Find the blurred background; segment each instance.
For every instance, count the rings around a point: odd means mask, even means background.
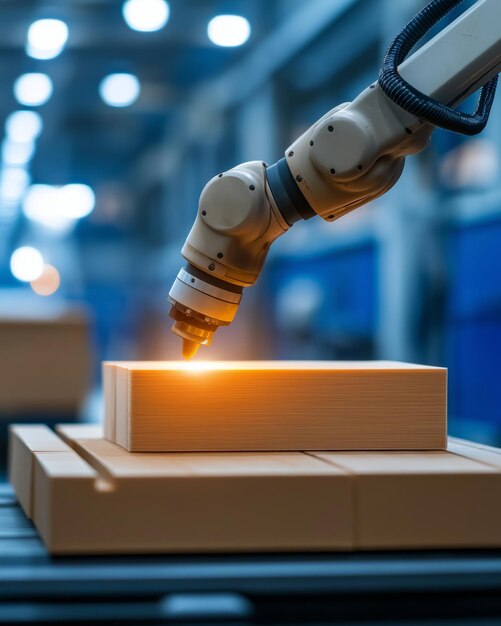
[[[383,53],[395,34],[425,4],[425,0],[160,0],[0,0],[0,414],[4,421],[100,420],[100,362],[105,359],[180,359],[180,344],[171,333],[167,293],[182,262],[180,250],[194,218],[201,189],[210,177],[243,161],[258,159],[274,163],[296,137],[334,105],[352,99],[376,78]],[[217,333],[212,347],[200,356],[209,359],[390,359],[448,366],[450,429],[453,433],[492,443],[501,443],[501,282],[498,277],[501,266],[501,99],[498,94],[486,132],[472,139],[437,130],[428,151],[409,159],[399,184],[383,197],[330,225],[318,218],[295,226],[273,246],[259,283],[247,292],[234,325]]]

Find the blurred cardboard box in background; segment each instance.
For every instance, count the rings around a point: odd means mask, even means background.
[[[72,414],[78,411],[90,386],[92,359],[89,334],[89,320],[86,311],[74,308],[61,307],[51,311],[14,316],[0,309],[0,415],[10,419],[14,416],[58,413]]]

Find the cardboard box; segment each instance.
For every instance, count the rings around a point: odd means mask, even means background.
[[[446,445],[446,369],[391,362],[327,362],[241,362],[229,363],[125,362],[103,363],[106,437],[130,451],[289,451],[310,449],[323,450],[444,449]]]

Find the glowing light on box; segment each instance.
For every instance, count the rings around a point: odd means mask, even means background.
[[[115,107],[122,107],[129,106],[135,102],[139,97],[141,88],[139,80],[135,75],[128,73],[118,73],[106,76],[101,82],[99,87],[99,91],[102,99],[107,105]]]
[[[49,296],[54,294],[58,290],[61,281],[59,272],[55,267],[49,264],[45,264],[42,272],[40,276],[29,283],[35,293],[41,296]]]
[[[348,364],[354,368],[363,368],[367,366],[369,362],[358,362],[306,361],[228,361],[224,360],[188,361],[183,361],[165,360],[167,361],[143,362],[134,362],[133,367],[139,370],[154,370],[177,371],[195,372],[212,371],[242,371],[295,370],[300,369],[332,371],[334,369],[344,370]],[[383,369],[389,366],[384,362],[371,362],[369,367]]]
[[[60,213],[68,218],[79,219],[87,216],[93,211],[95,204],[95,194],[90,186],[83,184],[68,184],[59,189],[58,194],[58,204]]]
[[[12,165],[25,165],[32,159],[35,149],[35,145],[33,141],[21,142],[15,142],[7,139],[2,142],[2,159],[5,164]]]
[[[18,102],[23,105],[30,106],[41,106],[49,100],[53,91],[53,86],[52,81],[48,75],[43,73],[26,73],[17,78],[14,84],[14,94]]]
[[[183,369],[190,373],[198,373],[205,372],[216,369],[216,368],[212,366],[211,362],[195,361],[188,362],[183,362],[179,364],[183,366],[178,369]]]
[[[123,4],[122,11],[123,17],[130,28],[137,31],[146,32],[151,32],[158,31],[166,25],[170,15],[170,5],[164,0],[128,0]]]
[[[12,202],[16,202],[20,200],[24,194],[30,182],[30,176],[24,168],[20,167],[5,167],[1,170],[0,177],[0,197],[5,201]]]
[[[32,23],[28,31],[26,51],[29,56],[38,59],[50,59],[59,55],[64,48],[68,38],[68,27],[64,21],[56,19],[41,19]]]
[[[209,360],[200,360],[196,361],[177,361],[171,362],[173,369],[184,371],[195,374],[214,371],[229,370],[237,370],[252,369],[252,364],[258,362],[251,362],[241,361],[241,362]]]
[[[5,124],[5,128],[7,136],[11,141],[18,142],[27,142],[35,140],[39,136],[43,129],[43,121],[39,113],[32,111],[15,111],[8,116]]]
[[[207,30],[208,37],[214,44],[223,47],[235,47],[243,45],[249,39],[251,32],[251,27],[249,21],[244,17],[237,15],[219,15],[210,20]]]
[[[28,246],[24,246],[15,250],[12,255],[10,261],[10,268],[14,277],[23,282],[30,282],[35,280],[41,276],[44,268],[44,262],[42,254],[36,248]]]

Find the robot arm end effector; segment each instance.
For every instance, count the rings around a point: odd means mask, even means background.
[[[242,164],[211,179],[202,191],[197,216],[182,251],[187,263],[180,271],[169,293],[171,308],[170,314],[174,321],[172,331],[183,339],[183,356],[188,359],[195,354],[200,345],[209,345],[217,328],[231,323],[238,309],[244,287],[254,284],[259,275],[271,243],[290,227],[278,210],[268,187],[266,175],[266,166],[261,160]]]

